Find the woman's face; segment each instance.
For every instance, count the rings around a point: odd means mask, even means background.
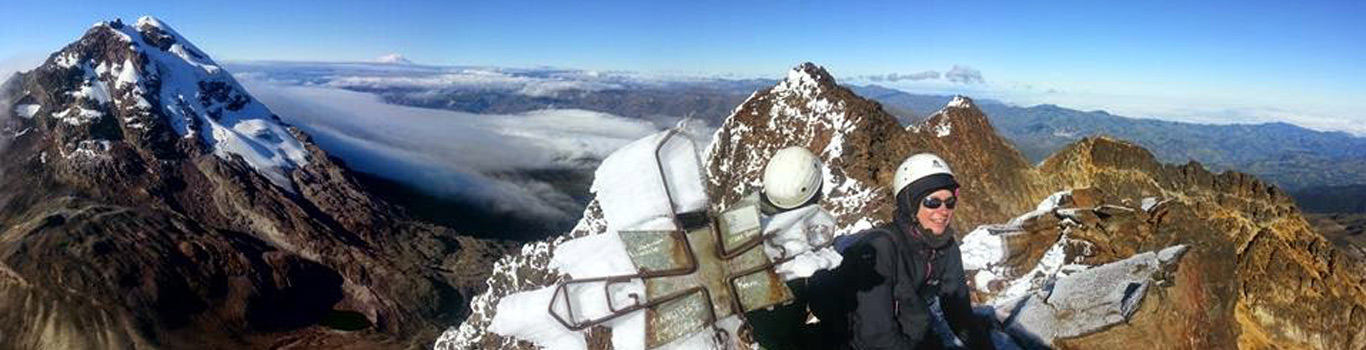
[[[926,198],[922,198],[917,204],[918,208],[916,216],[921,225],[931,230],[933,234],[939,235],[944,233],[952,219],[953,210],[945,203],[955,196],[952,191],[946,189],[942,189],[931,193]],[[937,208],[928,208],[925,204],[927,201],[934,202],[936,198],[939,204]]]

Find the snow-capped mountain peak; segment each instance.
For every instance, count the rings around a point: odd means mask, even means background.
[[[375,61],[377,63],[392,64],[400,64],[407,65],[414,64],[412,61],[401,55],[397,53],[392,53],[376,58]]]
[[[819,94],[822,90],[822,85],[833,84],[834,80],[826,70],[822,67],[813,63],[807,62],[789,70],[784,80],[774,87],[772,93],[782,95],[794,94],[808,98],[812,98]]]
[[[319,339],[316,348],[335,348],[337,344],[366,348],[413,347],[436,330],[431,325],[462,317],[464,298],[478,289],[483,277],[451,273],[478,270],[504,249],[429,223],[410,220],[404,211],[373,195],[349,168],[333,159],[304,133],[287,127],[202,51],[161,21],[148,17],[131,24],[118,20],[93,24],[80,38],[56,50],[41,67],[8,77],[0,86],[0,106],[19,115],[0,119],[0,223],[0,286],[0,303],[19,306],[3,313],[5,327],[5,344],[64,344],[58,348],[118,348],[141,343],[167,348],[263,348],[291,339]],[[341,310],[347,315],[346,331],[317,322]]]
[[[44,101],[34,115],[52,117],[74,127],[90,128],[91,132],[63,132],[61,143],[78,145],[87,141],[104,144],[125,142],[157,143],[149,140],[182,139],[199,141],[204,150],[225,159],[239,157],[277,186],[293,190],[288,171],[308,163],[308,154],[303,145],[267,107],[254,98],[227,72],[202,51],[161,20],[145,15],[130,26],[119,20],[96,23],[81,39],[53,55],[46,64],[33,72],[57,79],[79,78],[78,82],[60,85],[58,94],[72,98]],[[177,146],[151,144],[149,148],[171,149]],[[72,154],[75,150],[60,148],[58,154]],[[174,132],[176,137],[163,137],[166,132]]]
[[[865,156],[857,150],[869,148],[874,140],[884,139],[883,134],[899,129],[894,118],[883,112],[876,103],[859,97],[846,88],[838,85],[833,77],[822,67],[811,63],[803,63],[789,70],[785,79],[770,89],[760,90],[739,107],[719,128],[708,151],[709,163],[707,169],[718,207],[724,207],[759,187],[759,174],[769,156],[779,149],[790,146],[806,146],[826,164],[847,164],[862,163]],[[848,216],[846,211],[878,199],[882,194],[882,182],[865,169],[850,170],[832,165],[823,176],[822,194],[833,204],[826,207],[839,219],[845,233],[872,226],[878,218]]]
[[[947,104],[946,104],[945,108],[975,108],[975,105],[972,100],[968,97],[961,95],[955,95],[953,99]]]
[[[981,123],[975,122],[968,124],[980,124],[985,123],[985,116],[976,105],[971,98],[961,95],[955,95],[951,101],[938,111],[933,114],[920,124],[908,126],[907,129],[913,132],[932,131],[934,136],[938,138],[946,137],[952,135],[954,122],[953,123],[954,115],[968,115],[976,119],[982,119]]]

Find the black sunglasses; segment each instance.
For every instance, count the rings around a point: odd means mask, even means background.
[[[941,204],[945,206],[949,209],[955,209],[956,203],[957,201],[956,196],[943,200],[937,198],[931,197],[927,197],[923,200],[921,204],[925,207],[929,209],[935,209],[940,208]]]

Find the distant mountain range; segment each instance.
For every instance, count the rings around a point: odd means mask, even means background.
[[[452,67],[358,63],[240,62],[225,65],[241,77],[308,86],[322,86],[375,94],[387,103],[486,114],[514,114],[546,109],[582,109],[647,120],[659,126],[670,125],[683,117],[693,117],[715,128],[754,92],[775,84],[778,80],[658,77],[627,73],[545,68]],[[1327,193],[1334,186],[1366,185],[1366,139],[1341,132],[1320,132],[1284,123],[1215,125],[1132,118],[1101,111],[1083,111],[1052,105],[1021,107],[990,99],[975,99],[994,127],[1032,163],[1038,163],[1064,146],[1088,136],[1102,135],[1128,140],[1151,150],[1161,162],[1183,164],[1193,160],[1216,171],[1236,170],[1256,175],[1291,193]],[[912,125],[946,105],[954,96],[917,94],[876,85],[850,85],[851,91],[878,102],[903,125]],[[1314,200],[1328,202],[1304,204],[1312,212],[1353,206],[1340,202],[1351,196],[1316,196]],[[582,191],[566,188],[566,194]]]
[[[1199,124],[1124,117],[1101,111],[1086,112],[1052,105],[1021,107],[983,99],[979,104],[996,128],[1032,162],[1037,162],[1064,146],[1088,136],[1103,135],[1131,141],[1151,150],[1164,163],[1185,163],[1193,159],[1215,170],[1236,170],[1257,175],[1293,192],[1314,187],[1356,184],[1366,184],[1366,139],[1341,132],[1324,132],[1311,130],[1285,123],[1218,125]],[[928,115],[950,100],[953,96],[933,96],[915,95],[875,86],[867,86],[854,89],[894,109],[904,109],[915,115]]]

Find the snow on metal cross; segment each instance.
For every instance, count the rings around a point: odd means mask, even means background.
[[[646,348],[655,348],[706,329],[726,317],[779,304],[792,299],[792,294],[774,269],[775,265],[791,260],[785,252],[772,262],[762,248],[764,240],[757,203],[743,202],[718,214],[705,210],[679,213],[675,210],[667,213],[674,229],[668,230],[622,230],[618,233],[636,270],[636,274],[583,278],[568,278],[557,285],[548,308],[549,313],[564,326],[573,330],[581,330],[642,310],[646,313]],[[666,198],[672,207],[675,203],[659,152],[676,132],[672,129],[658,144],[655,154]],[[584,294],[597,294],[599,289],[603,298],[580,298]]]

